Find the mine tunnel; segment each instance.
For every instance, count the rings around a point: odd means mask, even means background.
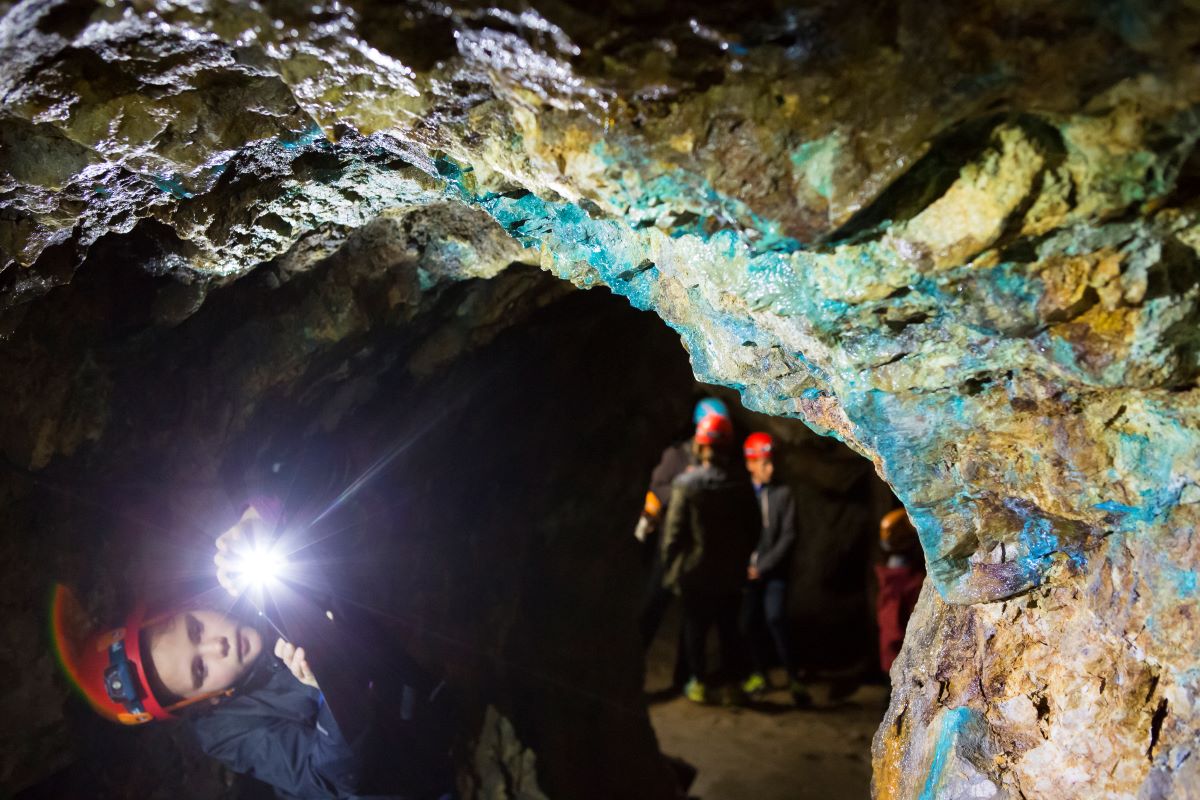
[[[1198,454],[1200,21],[1194,2],[799,2],[588,4],[25,0],[0,3],[0,599],[0,795],[21,798],[403,797],[574,800],[1195,798],[1200,789]],[[782,529],[796,537],[769,572],[757,564]],[[742,627],[733,609],[760,608],[773,623]],[[890,593],[889,569],[908,570],[904,603]],[[675,471],[653,490],[671,452]]]

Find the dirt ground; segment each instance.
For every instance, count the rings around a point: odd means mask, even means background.
[[[688,796],[702,800],[852,800],[870,797],[870,742],[884,710],[887,689],[882,686],[837,685],[829,680],[815,680],[810,684],[815,706],[810,710],[796,710],[783,686],[785,674],[780,669],[771,674],[774,689],[749,707],[700,706],[669,692],[678,620],[668,619],[648,656],[646,689],[650,700],[650,713],[663,753],[685,760],[699,770]]]

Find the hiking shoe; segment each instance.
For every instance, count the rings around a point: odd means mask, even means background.
[[[789,685],[789,691],[791,695],[793,703],[797,708],[810,708],[813,703],[812,698],[805,686],[798,681],[792,680]]]
[[[692,702],[702,704],[707,702],[707,691],[705,685],[697,679],[693,678],[684,686],[684,696]]]
[[[769,687],[765,676],[760,672],[753,673],[743,682],[741,687],[743,692],[748,695],[755,695],[763,692]]]

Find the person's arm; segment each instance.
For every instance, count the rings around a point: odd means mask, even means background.
[[[790,490],[784,486],[772,494],[770,500],[781,504],[780,527],[779,535],[769,549],[759,553],[755,564],[759,574],[766,574],[783,564],[796,540],[796,510],[794,498]]]
[[[658,463],[652,471],[648,491],[654,493],[660,501],[669,501],[673,483],[675,479],[687,469],[687,456],[681,450],[679,445],[672,445],[664,450]],[[666,516],[659,514],[656,522],[661,523]]]
[[[669,571],[672,564],[689,545],[689,536],[685,492],[684,486],[676,482],[672,487],[662,542],[662,558]]]
[[[653,534],[661,529],[664,523],[674,479],[686,469],[686,458],[681,457],[676,444],[664,449],[657,466],[653,469],[646,495],[646,499],[635,534],[637,539],[644,542]]]
[[[297,798],[332,798],[355,792],[361,763],[342,736],[328,707],[322,702],[313,722],[270,716],[257,716],[246,714],[228,714],[219,709],[195,720],[193,726],[203,750],[235,772],[257,778]]]
[[[660,498],[652,491],[647,491],[642,512],[635,530],[635,538],[640,542],[645,542],[658,527],[662,510],[662,504]]]

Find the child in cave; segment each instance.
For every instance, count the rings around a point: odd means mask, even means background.
[[[917,532],[904,508],[897,508],[887,513],[880,522],[880,543],[885,559],[875,565],[875,573],[878,584],[876,611],[879,634],[879,647],[880,665],[884,673],[889,672],[901,649],[907,624],[917,602],[926,575]]]
[[[767,671],[769,656],[762,644],[764,627],[768,630],[778,656],[788,676],[789,690],[796,706],[806,707],[812,703],[806,688],[799,682],[786,613],[787,588],[792,554],[796,539],[796,505],[790,487],[774,481],[774,441],[768,433],[755,432],[746,439],[743,448],[746,466],[761,510],[762,532],[747,568],[747,577],[741,623],[752,659],[753,671],[743,685],[746,694],[757,695],[768,688]]]
[[[644,649],[648,649],[656,636],[674,594],[663,582],[665,565],[662,557],[661,532],[668,513],[672,486],[676,478],[694,467],[693,444],[692,437],[696,426],[707,416],[718,416],[729,419],[730,415],[726,404],[717,397],[705,397],[695,404],[691,424],[686,437],[673,443],[663,450],[659,463],[654,468],[646,494],[646,502],[635,531],[635,538],[646,548],[649,564],[649,578],[639,614],[639,628]],[[672,690],[683,691],[689,676],[682,629],[679,634],[672,680]]]
[[[137,607],[120,627],[89,636],[82,631],[82,612],[68,589],[59,586],[54,602],[54,633],[62,665],[96,711],[114,721],[134,725],[160,720],[182,719],[203,751],[235,771],[269,783],[281,798],[345,798],[363,795],[421,800],[448,800],[452,795],[445,719],[449,718],[444,688],[404,655],[379,647],[379,638],[363,630],[360,618],[320,594],[315,607],[337,606],[320,613],[322,623],[355,621],[331,634],[312,624],[313,614],[293,609],[292,622],[322,646],[327,677],[337,693],[328,697],[305,649],[275,635],[260,614],[239,612],[247,603],[188,602],[150,617]],[[234,595],[247,589],[232,559],[242,544],[255,537],[262,542],[272,522],[268,503],[247,506],[239,522],[218,538],[218,581]]]
[[[709,683],[722,684],[737,695],[741,688],[735,683],[744,649],[738,627],[738,611],[748,563],[763,525],[754,493],[743,475],[733,475],[734,449],[732,424],[725,416],[707,415],[697,424],[692,448],[698,466],[678,476],[673,483],[663,538],[664,583],[681,597],[684,615],[684,635],[687,659],[691,677],[685,688],[685,697],[697,703],[710,701]],[[721,669],[709,676],[705,654],[707,634],[715,625],[721,649]]]

